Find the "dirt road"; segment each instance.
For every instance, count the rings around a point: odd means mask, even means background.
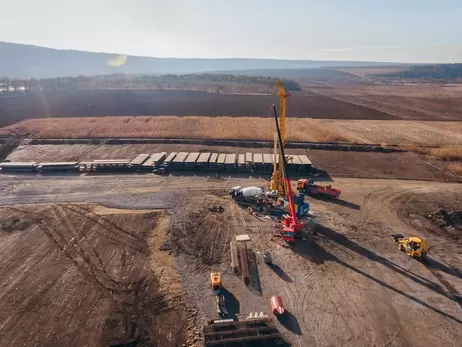
[[[333,202],[309,199],[314,218],[307,222],[308,230],[292,248],[283,247],[272,235],[275,230],[271,223],[251,216],[231,202],[223,191],[235,184],[265,186],[267,182],[257,179],[208,180],[204,177],[88,176],[49,177],[2,175],[0,205],[7,209],[12,204],[97,202],[108,205],[134,209],[181,209],[190,202],[194,204],[206,193],[221,202],[225,209],[224,215],[208,217],[213,225],[214,250],[220,250],[207,265],[196,255],[177,254],[177,265],[188,300],[197,310],[198,325],[215,316],[213,295],[208,287],[208,272],[213,269],[221,271],[232,314],[242,318],[253,312],[269,312],[269,297],[280,294],[289,314],[277,324],[294,346],[409,346],[434,345],[457,346],[462,336],[462,244],[424,216],[438,205],[462,211],[462,185],[454,183],[338,178],[333,185],[343,190],[342,200]],[[22,232],[0,235],[0,249],[8,252],[8,261],[2,263],[0,274],[5,287],[13,271],[24,279],[20,287],[27,286],[27,278],[37,284],[20,295],[32,295],[38,300],[34,310],[39,317],[44,309],[42,298],[49,298],[43,276],[30,263],[15,259],[19,248],[32,247],[25,237],[34,231],[26,228]],[[253,279],[249,288],[230,272],[226,245],[233,236],[242,233],[250,234],[250,263]],[[390,239],[391,232],[426,237],[431,248],[427,265],[406,257]],[[0,305],[5,313],[0,321],[0,339],[17,337],[7,329],[9,313],[21,305],[1,297]],[[270,248],[276,261],[273,268],[266,267],[261,258],[261,251]],[[63,305],[52,301],[55,314],[62,313]],[[134,242],[131,237],[120,235],[119,239],[129,245]],[[40,231],[36,229],[33,241],[42,244]],[[69,315],[73,337],[79,329]],[[18,340],[25,345],[35,345],[23,335]],[[11,243],[11,237],[22,237],[23,243]],[[47,331],[52,336],[58,332],[51,325]],[[71,340],[68,345],[76,345],[84,340]],[[50,268],[56,260],[46,258]],[[62,216],[62,212],[53,207],[56,216]],[[143,268],[143,260],[136,263]]]

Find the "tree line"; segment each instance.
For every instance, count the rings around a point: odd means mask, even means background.
[[[190,85],[203,83],[222,84],[255,84],[271,86],[275,85],[277,78],[268,76],[255,76],[224,74],[188,74],[178,75],[174,74],[156,75],[134,75],[116,74],[96,76],[88,76],[66,77],[35,79],[20,79],[0,78],[0,94],[15,93],[23,93],[43,91],[52,91],[76,89],[85,86],[93,86],[103,87],[107,85],[126,87],[133,85],[139,85],[149,87],[154,87],[186,85]],[[287,90],[292,91],[298,91],[302,90],[301,86],[295,81],[286,79],[281,80]]]

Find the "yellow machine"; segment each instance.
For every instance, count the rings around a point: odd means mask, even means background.
[[[415,236],[407,237],[402,236],[404,235],[398,234],[393,234],[392,237],[394,241],[398,243],[398,249],[404,252],[409,256],[413,258],[419,259],[423,259],[426,255],[428,251],[426,240]]]
[[[221,290],[222,286],[221,279],[221,275],[218,271],[217,273],[210,273],[211,285],[212,290],[217,294],[219,294]]]
[[[282,162],[282,153],[279,147],[278,142],[277,135],[275,131],[274,145],[273,166],[273,171],[270,186],[270,190],[277,190],[279,196],[286,197],[286,191],[283,167]],[[287,101],[287,97],[290,95],[279,80],[275,83],[279,91],[274,94],[280,97],[280,112],[279,121],[282,144],[284,146],[285,142],[286,132]]]

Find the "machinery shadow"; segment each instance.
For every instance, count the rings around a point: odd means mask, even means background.
[[[286,309],[283,315],[277,317],[278,321],[288,330],[297,335],[302,335],[301,329],[297,319],[291,312]]]
[[[311,229],[322,238],[336,243],[372,261],[374,261],[403,276],[459,304],[462,302],[462,298],[458,295],[444,290],[442,286],[436,283],[421,277],[409,271],[381,256],[363,247],[347,238],[345,235],[340,234],[333,230],[318,223],[314,222]],[[317,248],[318,253],[324,256],[326,260],[334,261],[355,272],[373,281],[382,286],[408,298],[413,301],[461,324],[462,320],[452,316],[430,305],[425,302],[390,285],[341,260],[334,255],[324,249],[322,246],[318,245]],[[325,254],[320,253],[321,249]]]
[[[293,281],[289,275],[281,268],[276,264],[275,265],[274,263],[269,265],[270,269],[279,277],[286,282],[291,283],[293,283]]]
[[[333,204],[350,208],[350,209],[359,210],[360,210],[361,206],[355,203],[347,201],[340,199],[328,199],[318,196],[309,196],[310,198],[327,202]]]
[[[450,267],[441,263],[427,255],[424,261],[423,262],[425,265],[431,269],[434,269],[439,270],[449,275],[462,279],[462,271],[456,268]]]
[[[334,256],[317,243],[314,240],[311,234],[304,230],[297,235],[297,239],[289,246],[293,252],[301,256],[311,262],[319,265],[323,264],[327,261],[334,261],[337,259]]]
[[[333,180],[329,173],[327,171],[317,168],[311,167],[313,168],[309,169],[308,173],[306,174],[302,177],[297,177],[300,178],[312,178],[316,181],[321,182],[333,182]],[[292,177],[298,176],[295,174],[291,174],[291,178]]]
[[[226,302],[226,306],[228,313],[227,318],[236,318],[237,316],[240,312],[240,303],[237,299],[232,292],[228,291],[225,287],[222,287],[221,294],[224,295]]]
[[[257,260],[255,252],[252,249],[248,249],[247,254],[248,252],[248,261],[250,280],[248,287],[253,293],[257,295],[262,296],[262,290],[259,273],[258,268]]]

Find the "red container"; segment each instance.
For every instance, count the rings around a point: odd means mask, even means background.
[[[282,300],[280,296],[273,296],[270,301],[271,303],[271,308],[274,315],[278,316],[283,315],[285,310],[283,305]]]

